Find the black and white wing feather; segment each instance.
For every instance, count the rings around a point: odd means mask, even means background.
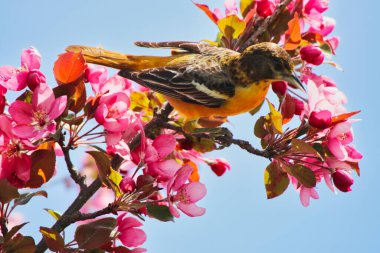
[[[197,104],[213,108],[220,107],[226,100],[234,95],[234,86],[229,78],[221,69],[220,64],[215,64],[211,65],[207,64],[204,66],[201,64],[194,64],[190,65],[177,67],[165,67],[149,69],[133,72],[122,70],[118,74],[122,76],[134,81],[139,84],[164,95],[190,103]]]

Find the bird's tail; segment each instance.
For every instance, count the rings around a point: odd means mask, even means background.
[[[114,68],[132,71],[138,71],[144,69],[159,67],[164,66],[170,61],[173,60],[173,56],[166,57],[152,56],[139,56],[129,55],[111,51],[98,47],[93,47],[77,45],[71,45],[66,48],[66,51],[71,52],[78,52],[82,54],[87,62]]]

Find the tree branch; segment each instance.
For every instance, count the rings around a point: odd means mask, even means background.
[[[7,234],[8,232],[7,223],[6,225],[6,220],[3,216],[1,219],[0,217],[0,223],[1,231],[4,238]]]
[[[281,13],[283,10],[292,0],[283,0],[277,7],[275,11],[271,16],[266,18],[260,25],[250,38],[245,42],[239,50],[239,51],[243,51],[245,49],[249,46],[254,44],[258,38],[260,36],[265,32],[270,25],[272,25],[277,18]]]
[[[85,189],[87,186],[85,182],[85,176],[82,176],[74,166],[71,160],[71,159],[69,151],[70,150],[69,147],[66,147],[60,144],[61,148],[63,152],[65,161],[69,172],[71,177],[75,183],[77,183],[80,187],[81,190]]]
[[[95,193],[101,186],[102,184],[98,177],[91,185],[82,189],[81,190],[77,197],[60,218],[56,222],[52,227],[52,229],[59,233],[61,232],[68,226],[75,222],[74,217],[78,216],[78,212],[83,206]],[[162,126],[162,122],[167,122],[169,114],[173,111],[173,107],[167,103],[163,107],[155,116],[149,123],[144,126],[144,130],[147,134],[155,131]],[[138,147],[142,135],[138,134],[130,141],[129,146],[131,151]],[[35,253],[42,253],[46,251],[47,247],[46,242],[42,238],[36,247]],[[121,157],[115,156],[111,162],[112,166],[116,169],[122,161]],[[100,213],[94,214],[96,215]],[[102,210],[98,211],[101,212]]]

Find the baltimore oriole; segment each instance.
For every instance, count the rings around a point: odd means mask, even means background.
[[[163,57],[157,56],[137,56],[108,51],[100,48],[83,46],[69,46],[66,51],[81,52],[88,62],[120,69],[119,75],[127,78],[164,95],[172,106],[189,120],[196,120],[202,117],[229,116],[251,111],[261,104],[265,97],[272,81],[283,80],[303,90],[302,84],[293,73],[293,67],[290,57],[285,50],[276,44],[267,42],[256,44],[249,47],[241,53],[224,48],[202,43],[186,42],[136,42],[135,44],[142,47],[157,48],[171,48],[177,51],[170,56]]]

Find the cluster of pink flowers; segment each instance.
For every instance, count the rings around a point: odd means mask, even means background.
[[[30,155],[38,146],[40,140],[56,132],[57,126],[55,120],[65,111],[67,100],[66,96],[55,97],[53,91],[46,82],[46,78],[40,70],[41,57],[38,51],[34,48],[30,48],[22,51],[21,62],[21,67],[5,66],[0,67],[0,88],[2,97],[8,90],[15,91],[20,91],[28,87],[32,95],[26,92],[15,101],[9,105],[8,112],[4,111],[6,103],[5,99],[1,100],[2,105],[0,106],[2,109],[0,117],[0,147],[1,157],[0,178],[5,178],[17,187],[24,187],[30,178],[31,162]]]

